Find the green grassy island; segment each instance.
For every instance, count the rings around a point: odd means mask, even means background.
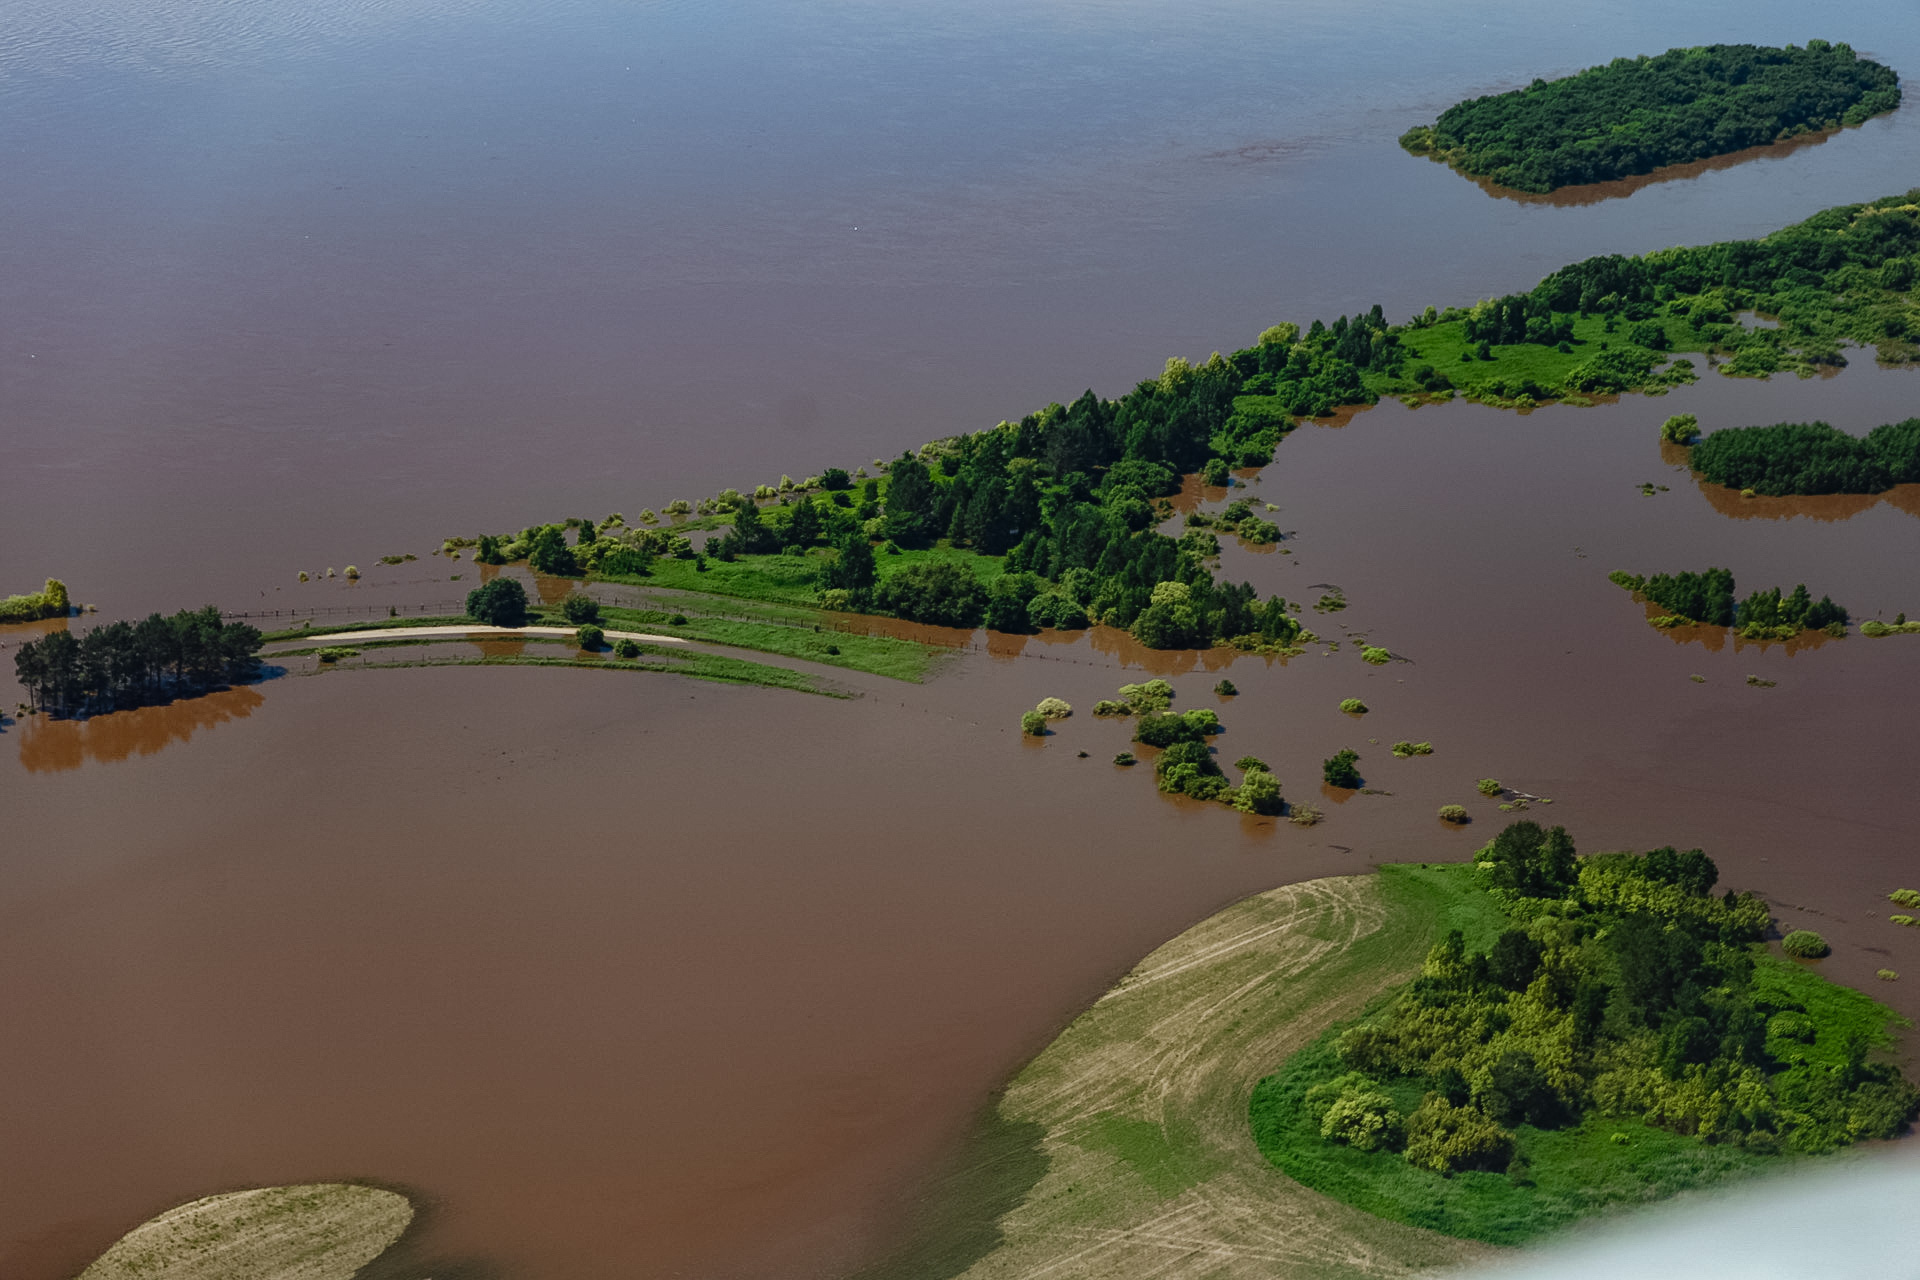
[[[1458,882],[1456,892],[1486,904],[1475,938],[1456,927],[1431,948],[1416,980],[1388,993],[1354,1021],[1331,1028],[1258,1085],[1249,1112],[1260,1149],[1288,1175],[1345,1203],[1391,1220],[1487,1243],[1515,1245],[1586,1215],[1900,1132],[1916,1112],[1920,1093],[1896,1068],[1870,1059],[1890,1042],[1891,1010],[1767,951],[1768,910],[1752,895],[1712,895],[1718,870],[1700,850],[1577,857],[1565,830],[1519,821],[1481,851],[1474,883]]]
[[[1803,583],[1784,595],[1779,588],[1756,591],[1737,604],[1733,576],[1727,569],[1710,568],[1701,573],[1685,572],[1644,577],[1615,570],[1608,578],[1617,585],[1656,604],[1667,612],[1650,620],[1655,627],[1670,628],[1688,624],[1737,628],[1742,638],[1756,640],[1789,640],[1806,631],[1818,631],[1837,637],[1845,635],[1848,613],[1824,595],[1815,602]]]
[[[1730,428],[1713,432],[1693,445],[1688,465],[1711,483],[1768,496],[1881,493],[1899,484],[1920,482],[1920,417],[1876,427],[1864,438],[1854,437],[1823,422]]]
[[[1891,69],[1858,55],[1847,45],[1811,39],[1805,46],[1714,45],[1674,49],[1653,57],[1622,58],[1555,81],[1534,80],[1527,88],[1465,101],[1446,110],[1433,125],[1411,128],[1399,141],[1408,151],[1442,160],[1459,171],[1522,192],[1547,193],[1566,186],[1608,181],[1849,125],[1895,109],[1902,99],[1897,76]]]

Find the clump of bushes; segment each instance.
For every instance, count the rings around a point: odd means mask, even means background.
[[[576,625],[600,622],[600,605],[590,597],[578,592],[573,592],[564,598],[561,604],[561,612],[566,621]]]
[[[1231,680],[1223,678],[1214,686],[1214,693],[1219,696],[1224,697],[1236,696],[1239,691]]]
[[[1416,743],[1404,740],[1394,744],[1391,750],[1393,755],[1398,758],[1407,758],[1415,756],[1424,756],[1433,754],[1433,748],[1430,742],[1422,742]]]
[[[520,627],[526,624],[528,616],[528,602],[524,588],[517,579],[500,577],[470,592],[466,598],[465,609],[466,615],[483,624],[502,627]]]
[[[1481,778],[1476,784],[1476,790],[1485,797],[1492,797],[1501,793],[1504,789],[1500,781],[1492,778]]]
[[[1373,665],[1384,665],[1392,660],[1391,651],[1383,647],[1365,646],[1362,652],[1362,660]]]
[[[1020,719],[1021,730],[1024,735],[1036,737],[1045,735],[1047,731],[1047,718],[1037,710],[1031,710],[1023,713]]]
[[[1339,709],[1345,713],[1357,715],[1366,714],[1369,710],[1368,706],[1359,698],[1351,697],[1342,700],[1339,705]]]
[[[1050,720],[1068,718],[1072,713],[1072,708],[1065,700],[1055,697],[1045,697],[1037,704],[1035,711],[1045,719]]]
[[[1133,714],[1134,710],[1132,706],[1126,702],[1117,700],[1105,699],[1096,702],[1091,713],[1097,717],[1123,716]]]
[[[1785,935],[1782,941],[1782,949],[1787,955],[1799,959],[1812,959],[1824,957],[1830,953],[1831,948],[1824,938],[1816,932],[1809,930],[1794,930]]]
[[[1196,799],[1211,800],[1219,798],[1230,786],[1203,740],[1182,740],[1170,744],[1153,764],[1159,790],[1169,794],[1184,794]]]
[[[613,651],[617,658],[628,660],[637,659],[641,654],[640,646],[633,640],[629,638],[623,638],[615,644]]]
[[[1470,821],[1470,816],[1465,807],[1458,804],[1446,804],[1439,808],[1438,815],[1441,820],[1456,825],[1462,825]]]
[[[361,574],[357,566],[349,564],[344,571],[344,575],[347,579],[356,581],[360,578]]]
[[[1690,445],[1700,435],[1697,417],[1691,414],[1682,414],[1668,417],[1661,428],[1661,437],[1664,442],[1681,445]]]
[[[1349,748],[1344,748],[1323,762],[1323,778],[1329,786],[1346,789],[1358,788],[1363,782],[1357,769],[1358,753]]]
[[[576,632],[576,640],[581,649],[591,652],[596,652],[605,647],[604,631],[597,625],[589,623],[580,626]]]
[[[1136,727],[1134,740],[1153,747],[1168,748],[1181,742],[1201,743],[1205,736],[1219,731],[1219,721],[1217,715],[1209,709],[1201,708],[1184,713],[1162,712],[1151,712],[1141,716]]]
[[[1277,816],[1284,810],[1284,803],[1280,781],[1273,773],[1264,767],[1244,768],[1241,785],[1234,790],[1232,801],[1236,808],[1246,813],[1264,816]]]
[[[1898,905],[1911,908],[1920,908],[1920,892],[1913,889],[1903,888],[1894,891],[1888,895],[1889,900]]]
[[[319,650],[316,654],[318,661],[324,664],[333,664],[343,659],[359,655],[360,651],[349,647],[327,647]]]
[[[65,584],[59,580],[48,578],[41,592],[8,596],[0,600],[0,623],[25,622],[67,616],[71,610],[70,598]]]
[[[1133,766],[1136,762],[1136,757],[1129,751],[1124,751],[1117,753],[1113,760],[1114,764],[1120,766]]]

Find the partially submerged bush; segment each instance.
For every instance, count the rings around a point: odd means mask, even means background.
[[[1821,958],[1829,954],[1831,949],[1823,937],[1816,932],[1808,930],[1795,930],[1785,935],[1782,941],[1782,949],[1787,955],[1801,959]]]
[[[1416,743],[1404,740],[1394,744],[1391,750],[1393,755],[1400,758],[1430,755],[1434,752],[1430,742],[1422,742]]]
[[[1682,414],[1668,417],[1661,428],[1661,437],[1664,442],[1682,445],[1690,445],[1699,435],[1697,416],[1690,414]]]
[[[616,657],[629,660],[638,658],[642,652],[639,646],[633,639],[623,638],[615,644],[613,651]]]
[[[1339,708],[1342,712],[1350,714],[1366,714],[1370,708],[1359,698],[1351,697],[1340,701]]]
[[[1098,717],[1111,716],[1121,716],[1133,714],[1133,707],[1125,702],[1114,700],[1099,700],[1093,707],[1092,714]]]
[[[1361,786],[1362,779],[1356,768],[1358,753],[1349,748],[1344,748],[1323,762],[1323,776],[1326,783],[1337,788],[1352,789]]]
[[[1155,711],[1163,711],[1170,707],[1173,696],[1172,686],[1165,679],[1154,679],[1140,683],[1123,685],[1119,690],[1119,697],[1127,702],[1135,713],[1143,714]]]
[[[1120,766],[1133,766],[1136,762],[1136,758],[1130,751],[1121,751],[1114,757],[1113,764]]]
[[[1315,806],[1305,803],[1299,803],[1289,806],[1288,820],[1298,826],[1307,827],[1317,824],[1323,817],[1322,812]]]
[[[1458,825],[1467,823],[1471,818],[1464,806],[1457,804],[1448,804],[1440,807],[1438,813],[1439,818],[1446,822]]]
[[[1234,762],[1234,767],[1244,772],[1251,771],[1271,771],[1269,765],[1258,758],[1251,755],[1246,755],[1241,757]]]
[[[1903,888],[1894,891],[1888,895],[1889,900],[1898,905],[1911,908],[1920,908],[1920,892],[1913,889]]]
[[[1036,737],[1044,735],[1047,731],[1047,718],[1037,710],[1031,710],[1021,714],[1020,723],[1023,734]]]
[[[1477,791],[1482,795],[1488,797],[1496,796],[1504,790],[1503,786],[1497,779],[1489,778],[1481,778],[1476,785]]]
[[[1366,662],[1373,665],[1384,665],[1392,660],[1392,653],[1384,647],[1366,646],[1362,652],[1362,659]]]
[[[1035,709],[1043,718],[1051,720],[1069,717],[1072,713],[1072,708],[1065,700],[1055,697],[1046,697],[1039,702]]]
[[[1234,791],[1233,805],[1243,812],[1265,816],[1277,816],[1284,810],[1284,803],[1280,782],[1275,775],[1263,768],[1245,770],[1241,785]]]
[[[1214,693],[1219,696],[1225,697],[1237,695],[1239,691],[1230,679],[1223,679],[1214,686]]]
[[[580,626],[576,632],[576,639],[580,648],[590,652],[598,651],[605,647],[604,632],[599,626],[589,623]]]

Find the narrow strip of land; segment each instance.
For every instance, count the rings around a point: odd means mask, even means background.
[[[275,642],[297,644],[303,648],[318,644],[345,644],[360,642],[459,637],[494,639],[532,636],[564,638],[576,635],[578,628],[550,626],[530,626],[511,628],[475,624],[469,626],[449,625],[350,631],[298,636]],[[637,642],[684,645],[690,642],[684,637],[617,630],[602,630],[607,640],[631,639]]]
[[[213,1196],[172,1209],[128,1233],[82,1273],[80,1280],[348,1280],[402,1236],[414,1215],[406,1197],[383,1189],[345,1184],[310,1184],[255,1189]]]

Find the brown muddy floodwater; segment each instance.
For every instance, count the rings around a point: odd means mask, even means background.
[[[1744,588],[1804,582],[1864,617],[1920,614],[1920,503],[1905,489],[1870,500],[1751,500],[1698,486],[1656,442],[1667,413],[1696,412],[1705,427],[1823,418],[1854,432],[1911,415],[1920,376],[1858,362],[1834,379],[1704,383],[1592,409],[1380,408],[1294,433],[1246,491],[1278,506],[1279,548],[1227,548],[1226,571],[1309,603],[1337,585],[1350,607],[1302,616],[1329,641],[1292,660],[1143,652],[1123,635],[976,637],[925,687],[828,673],[865,695],[847,702],[609,671],[447,668],[291,674],[206,699],[64,724],[8,716],[0,731],[0,1277],[62,1280],[147,1215],[234,1186],[358,1176],[407,1187],[430,1206],[406,1276],[829,1278],[885,1256],[997,1087],[1136,957],[1241,894],[1385,860],[1463,858],[1506,818],[1471,788],[1484,775],[1545,798],[1586,849],[1693,843],[1837,946],[1826,969],[1920,1015],[1920,934],[1886,924],[1886,891],[1919,883],[1920,638],[1752,646],[1713,632],[1659,633],[1604,574],[1727,565]],[[1579,256],[1762,233],[1825,206],[1920,184],[1920,116],[1910,108],[1820,142],[1587,203],[1510,202],[1396,148],[1397,135],[1460,98],[1683,42],[1845,39],[1903,71],[1920,65],[1920,30],[1893,0],[1858,5],[1810,33],[1803,4],[1679,4],[1485,5],[1473,22],[1408,2],[811,7],[445,0],[277,6],[23,3],[0,35],[8,235],[0,240],[0,414],[9,469],[0,518],[0,592],[59,575],[107,618],[204,603],[330,619],[451,610],[483,574],[425,554],[445,535],[640,507],[879,456],[1240,343],[1268,324],[1384,303],[1390,315],[1510,291]],[[1257,754],[1328,820],[1305,830],[1155,794],[1148,771],[1112,766],[1128,730],[1086,710],[1148,671],[1223,717],[1222,755]],[[1322,797],[1319,761],[1353,745],[1372,794]],[[1082,709],[1041,743],[1019,737],[1016,713],[1053,694]],[[1396,739],[1431,740],[1432,757],[1393,760]],[[1454,801],[1475,814],[1464,831],[1434,817]],[[1356,633],[1402,660],[1364,665]],[[364,578],[294,582],[354,562]]]

